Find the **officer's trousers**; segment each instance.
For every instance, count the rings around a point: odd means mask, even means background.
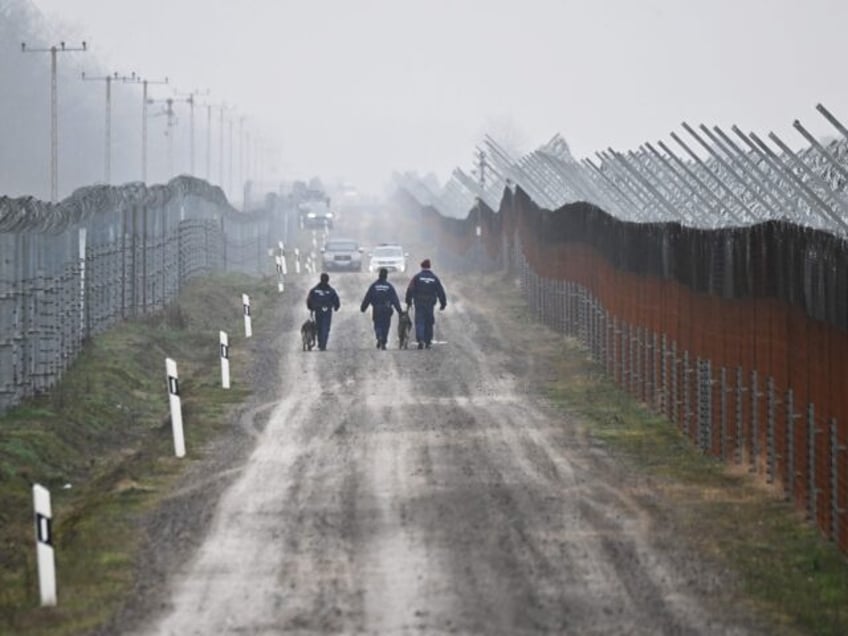
[[[324,350],[326,348],[329,335],[332,317],[332,308],[320,308],[315,311],[315,317],[317,329],[317,338],[319,350]]]

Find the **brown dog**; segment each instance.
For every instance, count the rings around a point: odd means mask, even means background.
[[[412,326],[412,322],[408,311],[404,312],[400,312],[398,319],[398,331],[399,349],[408,349],[409,337]]]

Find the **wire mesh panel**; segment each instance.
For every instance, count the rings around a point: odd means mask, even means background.
[[[165,185],[148,187],[138,184],[84,188],[56,205],[28,198],[12,199],[0,196],[0,410],[49,389],[80,352],[84,341],[121,320],[159,310],[177,296],[182,285],[190,278],[228,269],[254,274],[268,272],[267,250],[279,239],[273,232],[283,226],[278,219],[285,212],[277,206],[245,214],[232,208],[220,190],[199,179],[179,177]],[[234,266],[228,267],[228,251]]]

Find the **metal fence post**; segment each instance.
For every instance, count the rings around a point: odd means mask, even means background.
[[[567,334],[566,317],[566,296],[567,282],[561,279],[558,284],[558,323],[559,331],[564,334]]]
[[[629,347],[629,324],[625,322],[621,322],[620,332],[619,336],[621,353],[621,373],[621,377],[620,386],[627,392],[629,392],[629,382],[630,378],[628,360],[630,350]]]
[[[669,384],[668,359],[670,352],[667,343],[667,337],[665,333],[661,334],[660,356],[660,382],[661,390],[659,394],[659,410],[664,414],[667,419],[671,420],[671,413],[669,407]]]
[[[750,456],[749,459],[751,464],[750,468],[751,472],[758,472],[758,468],[760,452],[759,435],[759,398],[763,395],[759,392],[758,385],[758,374],[756,370],[751,371],[751,399],[752,403]]]
[[[767,419],[767,428],[766,432],[767,446],[767,483],[773,483],[776,475],[776,455],[775,428],[776,402],[774,382],[774,378],[770,376],[767,379],[766,399]]]
[[[688,349],[683,352],[683,369],[680,375],[683,386],[683,416],[682,421],[683,431],[688,435],[690,440],[693,439],[692,430],[692,370],[689,363],[689,351]]]
[[[787,499],[794,500],[795,496],[796,468],[795,421],[798,416],[795,411],[794,398],[794,393],[792,389],[787,390],[787,439],[788,445],[787,456],[787,475],[784,487]]]
[[[656,411],[661,411],[660,396],[662,389],[662,384],[661,373],[663,372],[664,348],[660,348],[660,336],[655,330],[652,334],[652,389],[651,402],[652,408]]]
[[[671,419],[675,426],[680,426],[680,411],[679,366],[679,362],[677,354],[677,344],[674,340],[671,345],[671,379],[671,397],[670,401]]]
[[[708,381],[706,374],[706,365],[704,360],[697,356],[696,361],[696,399],[697,407],[695,427],[695,435],[693,441],[702,453],[707,451],[706,438],[706,430],[708,427],[708,421],[707,404],[709,400]]]
[[[639,374],[638,370],[637,349],[638,331],[636,327],[628,323],[627,330],[628,366],[628,383],[627,390],[633,397],[637,397],[638,376]]]
[[[746,442],[744,431],[744,420],[743,399],[746,389],[744,385],[744,373],[742,367],[737,367],[736,376],[736,396],[735,400],[736,422],[736,427],[735,456],[737,464],[742,464],[744,461],[744,449]]]
[[[730,390],[727,383],[727,371],[726,367],[721,367],[720,372],[720,456],[723,461],[727,461],[728,437],[728,409],[727,398]]]
[[[817,487],[816,470],[816,463],[817,459],[816,448],[816,436],[818,432],[815,420],[815,408],[813,403],[808,404],[807,417],[808,447],[808,512],[810,520],[815,523],[817,520],[818,509],[817,502],[819,491]]]
[[[693,434],[692,427],[692,407],[691,382],[692,370],[690,366],[689,351],[685,350],[683,354],[683,427],[685,432],[693,442],[698,438]]]
[[[840,484],[839,475],[839,459],[840,453],[844,453],[847,447],[839,444],[837,421],[834,417],[830,422],[831,453],[830,464],[830,473],[831,495],[830,501],[831,513],[831,525],[830,529],[831,537],[838,542],[840,537],[840,531],[841,527],[840,520],[845,511],[839,505]]]

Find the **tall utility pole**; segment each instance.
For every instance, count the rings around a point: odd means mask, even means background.
[[[257,138],[254,138],[252,148],[254,172],[254,177],[257,184],[261,183],[262,179],[261,145],[261,141]]]
[[[104,180],[106,184],[111,184],[111,86],[113,81],[133,82],[136,81],[134,72],[131,76],[121,76],[116,72],[112,75],[108,75],[101,77],[88,77],[84,71],[81,76],[83,81],[104,81],[106,86],[105,130],[104,176]]]
[[[206,180],[211,182],[211,145],[212,123],[212,114],[213,104],[206,104],[207,112],[206,144]]]
[[[76,52],[88,50],[84,40],[80,48],[69,48],[61,41],[59,47],[55,46],[47,48],[28,48],[25,42],[21,42],[21,52],[26,53],[50,52],[51,56],[51,167],[50,171],[51,183],[51,202],[55,204],[58,200],[58,108],[57,85],[57,54],[61,52]]]
[[[171,98],[157,100],[151,99],[147,100],[149,104],[160,103],[165,103],[165,109],[156,115],[158,116],[162,115],[166,117],[166,130],[165,135],[167,138],[167,162],[166,167],[167,175],[167,179],[173,178],[174,174],[174,142],[173,144],[174,133],[173,129],[176,124],[175,112],[173,107],[175,99]]]
[[[209,96],[209,90],[203,91],[196,89],[187,93],[176,93],[179,95],[187,97],[185,101],[190,106],[190,146],[189,161],[190,165],[189,174],[196,177],[196,172],[195,168],[196,164],[195,157],[196,157],[195,130],[195,114],[196,96]],[[208,128],[207,130],[207,142],[208,140]],[[211,123],[207,120],[207,124]]]
[[[175,115],[173,107],[174,98],[168,98],[166,101],[166,106],[165,115],[167,118],[167,123],[166,134],[168,143],[167,144],[167,167],[168,179],[173,178],[175,173],[174,168],[174,145],[173,141],[174,137],[174,131],[173,129],[176,123]]]
[[[227,107],[223,102],[219,106],[219,154],[218,166],[219,172],[218,184],[222,189],[224,186],[224,112]]]
[[[245,181],[244,164],[244,123],[247,116],[241,116],[239,119],[239,138],[238,161],[238,178],[237,182],[239,186],[240,193],[243,199]]]
[[[219,141],[220,145],[219,152],[219,166],[223,164],[220,159],[223,155],[223,111],[225,107],[224,103],[215,104],[210,102],[205,104],[207,113],[206,138],[206,180],[212,183],[212,166],[213,144],[213,111],[217,108],[220,114],[219,121],[220,130],[219,133]],[[219,181],[222,181],[222,175]]]
[[[251,143],[251,135],[249,130],[245,132],[245,149],[244,153],[245,161],[245,181],[252,181]]]
[[[195,102],[194,95],[192,92],[185,101],[189,104],[190,110],[190,132],[189,173],[191,176],[195,176],[195,123],[194,112]]]
[[[249,130],[244,132],[244,150],[243,154],[244,158],[244,167],[243,186],[242,188],[244,193],[242,205],[242,209],[248,209],[253,193],[253,186],[250,169],[250,143],[251,139]],[[248,189],[248,182],[250,186]]]
[[[229,137],[229,150],[228,185],[227,189],[228,193],[228,197],[233,197],[233,120],[232,115],[228,121]]]
[[[159,85],[168,84],[169,80],[166,76],[163,80],[154,80],[142,79],[141,82],[143,88],[142,111],[142,141],[141,174],[143,183],[147,183],[147,135],[148,128],[147,123],[148,117],[147,112],[147,108],[149,100],[148,95],[148,85]]]

